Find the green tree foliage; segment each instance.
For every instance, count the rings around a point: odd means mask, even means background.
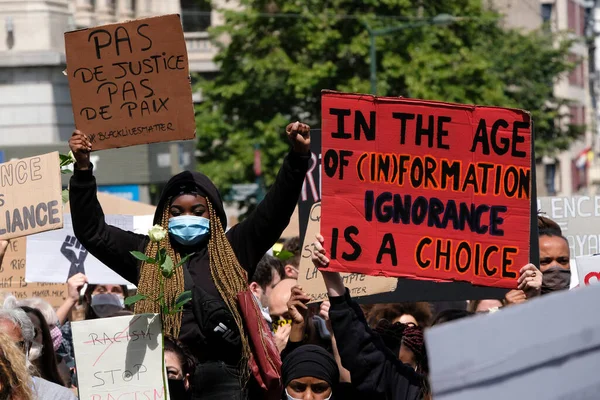
[[[573,127],[560,128],[558,106],[565,102],[553,97],[553,83],[573,67],[567,56],[571,41],[542,30],[526,34],[502,28],[499,15],[482,6],[482,0],[327,0],[242,0],[243,11],[225,11],[226,24],[212,32],[217,42],[224,42],[216,59],[221,70],[214,79],[199,83],[205,100],[197,109],[197,118],[201,169],[225,189],[232,183],[253,180],[253,146],[258,143],[262,148],[263,171],[268,185],[272,182],[288,147],[283,129],[289,121],[301,120],[317,128],[320,124],[320,93],[322,89],[369,93],[369,36],[364,23],[376,29],[393,27],[445,13],[458,17],[450,25],[409,28],[376,38],[378,64],[377,79],[379,95],[400,96],[452,102],[513,107],[531,110],[536,127],[538,155],[565,148],[581,130]]]

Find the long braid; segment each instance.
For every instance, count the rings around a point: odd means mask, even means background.
[[[162,279],[164,283],[163,289],[165,301],[169,308],[173,308],[177,298],[184,290],[184,280],[183,267],[176,268],[173,275],[169,278],[163,278],[158,265],[142,262],[138,287],[138,292],[147,296],[147,299],[137,302],[134,307],[134,313],[161,313],[161,317],[164,331],[164,333],[178,338],[180,330],[182,317],[182,313],[164,314],[156,300],[160,294],[160,280]],[[175,264],[179,263],[181,259],[180,254],[172,248],[168,235],[159,243],[153,242],[149,242],[145,250],[145,255],[151,258],[156,259],[159,247],[164,248]],[[168,230],[169,212],[169,206],[171,199],[169,198],[163,211],[160,225],[166,230]]]
[[[407,326],[404,330],[402,340],[402,344],[409,348],[414,354],[417,362],[418,368],[418,372],[425,374],[429,373],[428,367],[428,363],[425,344],[424,341],[424,336],[423,329],[418,326]]]
[[[237,295],[247,289],[248,281],[247,273],[241,266],[226,236],[218,216],[213,206],[207,198],[211,230],[211,234],[208,246],[210,261],[210,270],[213,281],[223,300],[224,300],[232,314],[240,333],[242,345],[242,351],[239,368],[240,368],[242,382],[246,383],[250,375],[250,371],[248,365],[251,353],[250,345],[244,327],[244,322],[239,310],[237,300]]]

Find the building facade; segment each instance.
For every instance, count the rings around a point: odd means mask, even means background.
[[[67,142],[74,128],[74,123],[67,78],[63,72],[66,67],[63,32],[137,18],[176,13],[181,15],[191,72],[209,74],[216,72],[217,66],[212,62],[217,49],[209,42],[207,28],[212,25],[222,23],[223,17],[212,9],[210,1],[185,0],[0,0],[0,161],[57,150],[66,153]],[[107,150],[93,155],[97,163],[98,183],[106,190],[128,198],[151,202],[151,184],[161,184],[180,169],[194,169],[194,142],[166,144],[162,143],[135,147],[135,151],[128,149]],[[226,7],[232,7],[236,4],[222,0]],[[196,92],[195,101],[201,97]]]
[[[566,124],[585,125],[585,133],[566,151],[538,159],[537,174],[537,187],[539,196],[555,195],[564,196],[579,194],[595,194],[600,183],[599,166],[593,155],[598,153],[598,110],[596,103],[598,88],[598,81],[595,70],[599,60],[589,39],[595,34],[594,24],[600,24],[595,21],[598,1],[572,0],[491,0],[490,4],[503,15],[503,24],[508,28],[515,28],[527,31],[540,29],[545,22],[553,32],[568,31],[570,36],[576,40],[570,51],[570,60],[578,63],[574,70],[560,79],[554,86],[554,93],[557,98],[569,100],[569,104],[561,112],[565,117],[555,123]]]

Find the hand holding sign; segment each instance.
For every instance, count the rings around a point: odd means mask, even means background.
[[[542,279],[542,273],[532,264],[526,264],[520,271],[520,275],[518,279],[518,289],[524,291],[528,298],[535,297],[541,293]]]
[[[291,296],[287,303],[288,312],[293,323],[296,324],[303,325],[308,311],[308,306],[306,305],[310,302],[310,297],[303,292],[301,286],[297,285],[292,288],[291,292]]]
[[[338,297],[345,295],[346,289],[341,274],[338,272],[331,272],[326,270],[329,266],[330,260],[327,256],[327,252],[324,247],[324,239],[322,234],[315,235],[317,240],[313,243],[314,252],[313,250],[312,260],[315,266],[321,271],[327,290],[328,296]]]
[[[67,282],[68,289],[67,296],[68,294],[68,299],[75,303],[79,301],[81,290],[83,289],[84,285],[88,283],[87,277],[81,273],[77,273],[69,278]]]

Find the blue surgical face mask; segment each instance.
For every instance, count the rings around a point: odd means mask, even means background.
[[[174,240],[185,246],[191,246],[199,243],[208,238],[210,231],[210,223],[209,219],[203,217],[190,215],[184,215],[180,216],[172,217],[169,220],[169,233]]]

